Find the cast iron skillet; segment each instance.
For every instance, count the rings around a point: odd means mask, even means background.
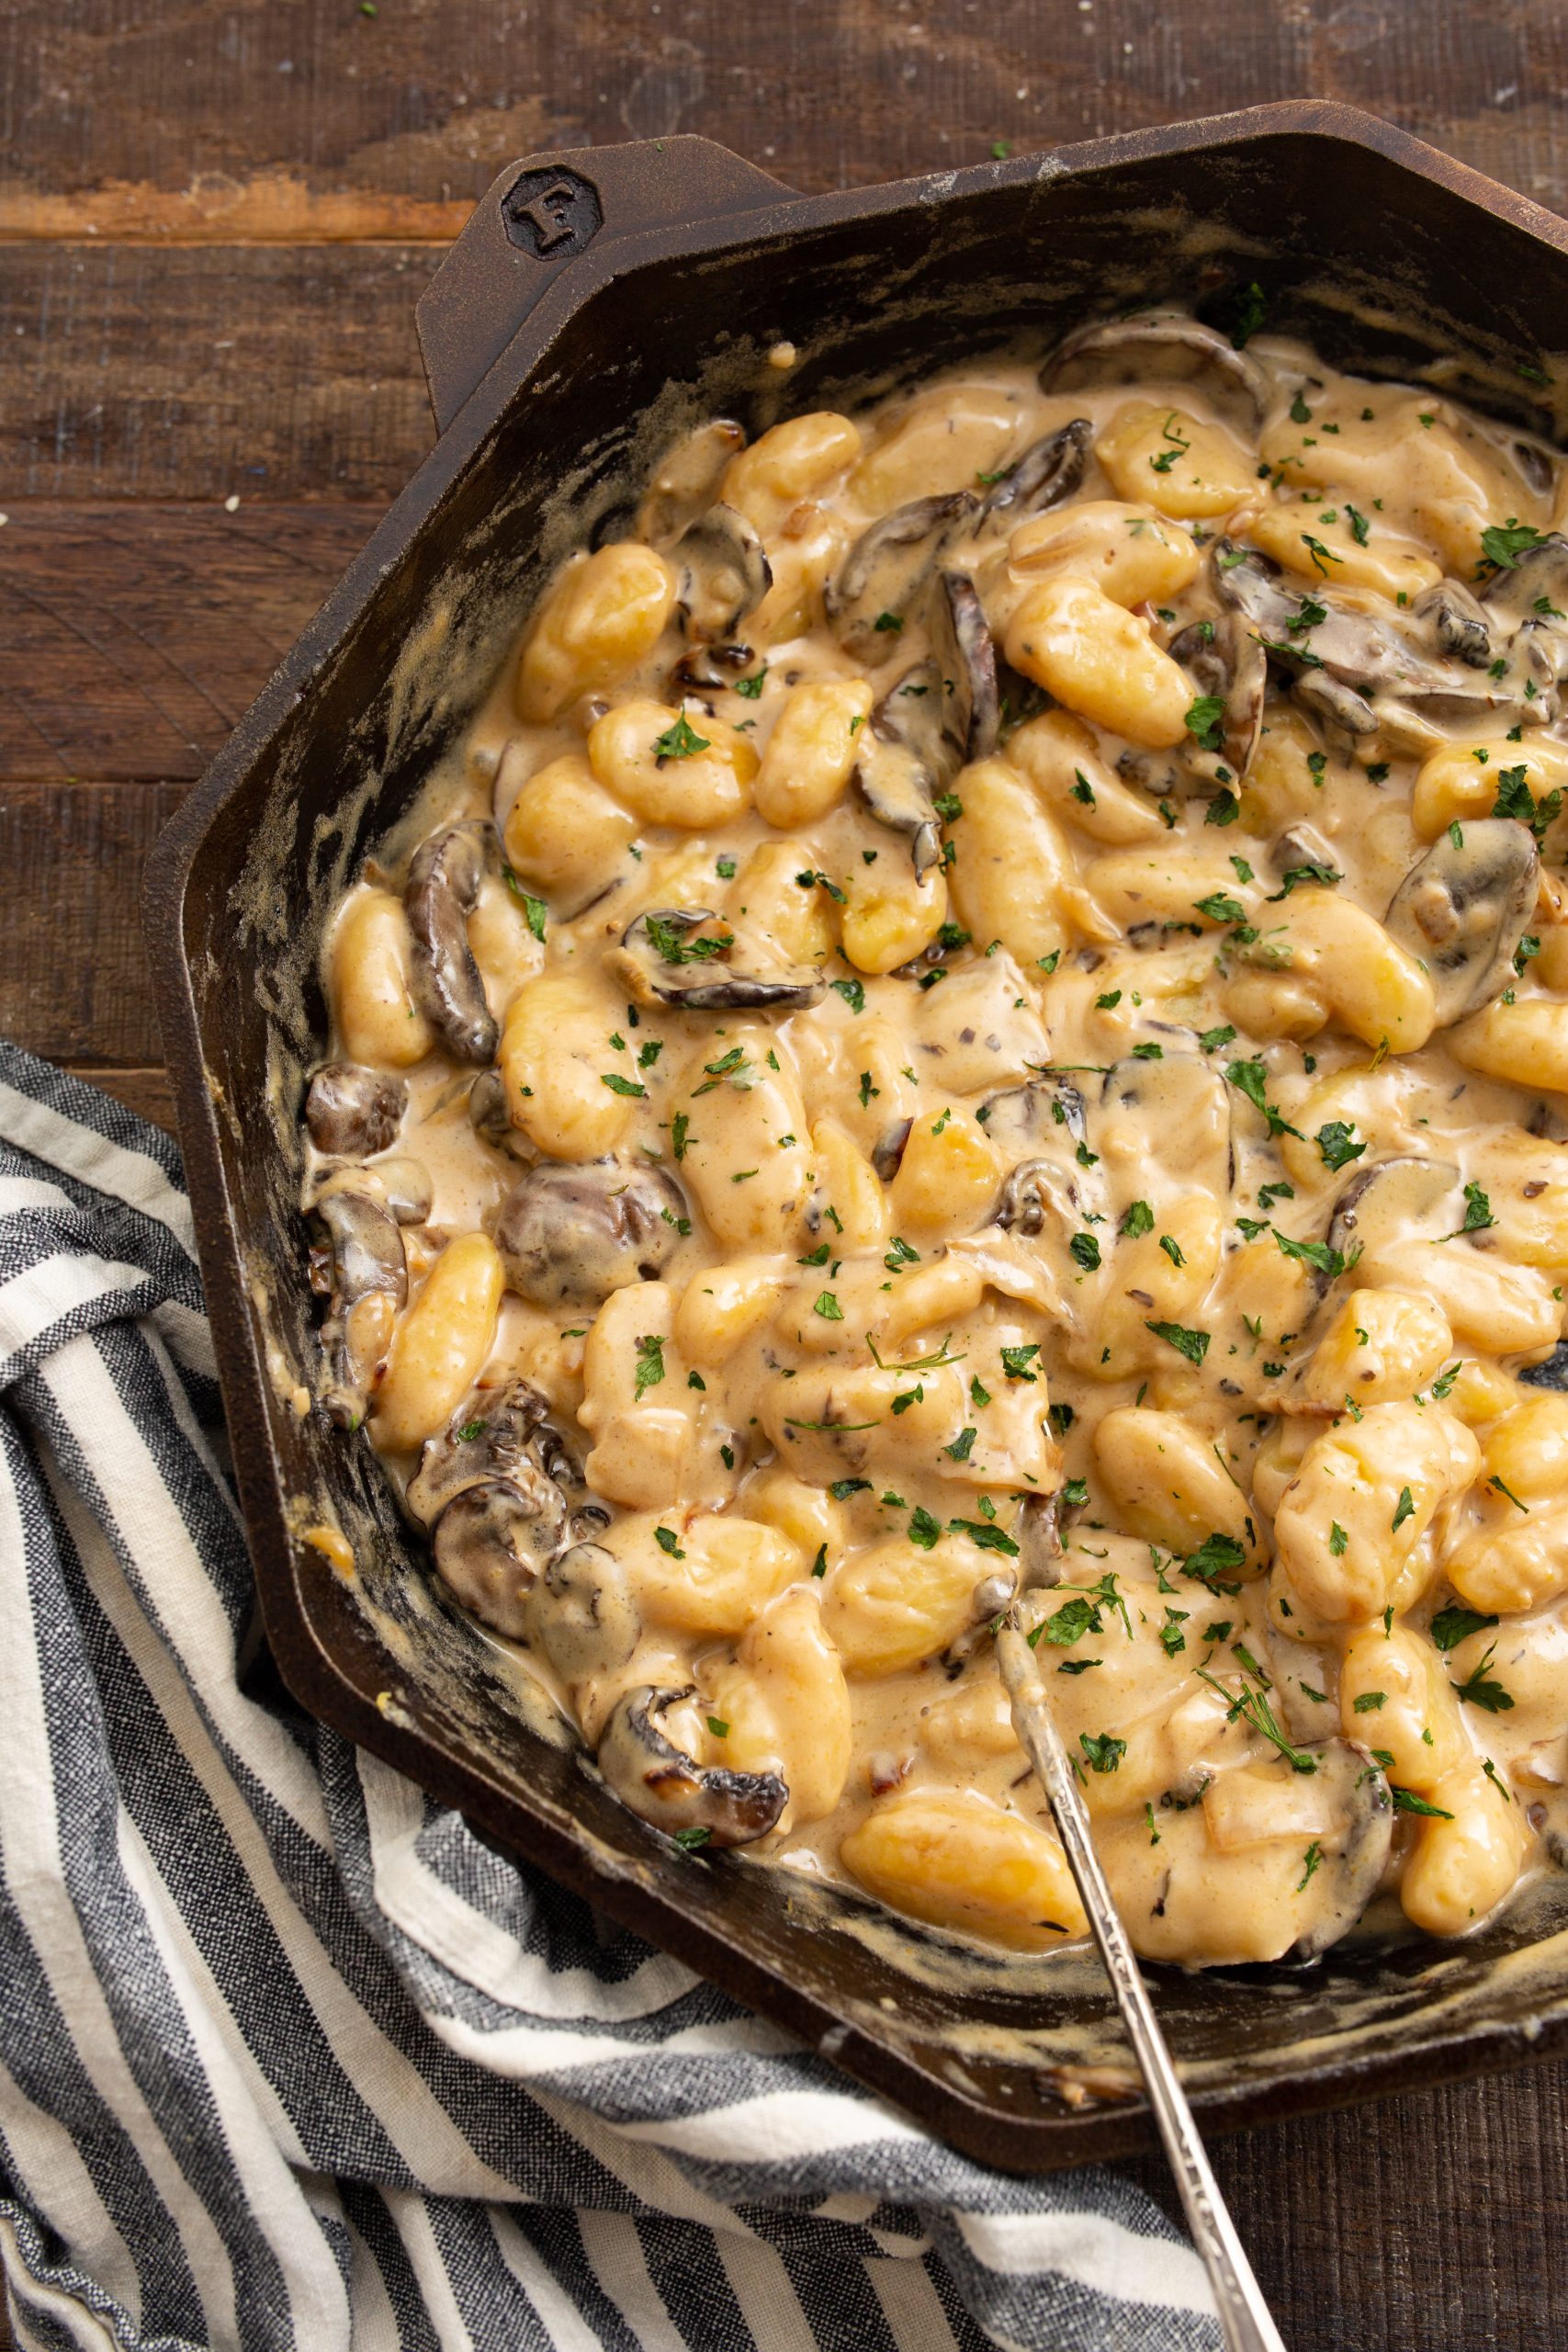
[[[1541,364],[1568,316],[1568,226],[1368,116],[1303,101],[847,194],[804,199],[719,147],[691,137],[527,160],[498,177],[419,305],[419,331],[441,438],[161,841],[148,874],[145,918],[266,1643],[298,1701],[625,1924],[663,1946],[977,2157],[1017,2168],[1049,2168],[1152,2144],[1142,2101],[1099,2097],[1092,2069],[1125,2064],[1104,1981],[1089,1960],[960,1961],[914,1926],[735,1859],[687,1857],[613,1802],[563,1738],[531,1718],[501,1655],[432,1591],[368,1448],[289,1401],[311,1373],[313,1320],[296,1205],[301,1083],[325,1036],[316,961],[325,914],[359,859],[406,811],[432,763],[458,734],[551,564],[610,519],[632,481],[683,421],[718,409],[759,430],[785,411],[846,405],[1016,336],[1044,346],[1086,317],[1164,295],[1228,326],[1255,282],[1273,325],[1307,334],[1337,366],[1429,379],[1538,432],[1562,430]],[[1553,1879],[1494,1927],[1461,1945],[1364,1938],[1302,1973],[1270,1967],[1157,1980],[1164,2024],[1206,2132],[1486,2069],[1568,2043],[1568,1883]],[[321,1523],[342,1528],[357,1564],[345,1580],[304,1534]],[[802,354],[786,379],[763,363],[780,338]]]

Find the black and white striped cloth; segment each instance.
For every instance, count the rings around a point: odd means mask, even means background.
[[[1104,2171],[1019,2182],[964,2161],[672,1962],[624,1935],[604,1942],[585,1905],[496,1855],[403,1778],[329,1731],[244,1695],[235,1677],[251,1576],[232,1496],[187,1202],[174,1146],[109,1099],[0,1044],[0,2238],[17,2344],[28,2352],[186,2352],[230,2346],[263,2352],[980,2352],[990,2345],[1062,2352],[1211,2352],[1219,2335],[1198,2259],[1140,2191]]]

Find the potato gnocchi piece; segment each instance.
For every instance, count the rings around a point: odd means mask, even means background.
[[[917,1792],[889,1801],[844,1838],[839,1852],[845,1867],[861,1885],[885,1902],[940,1927],[983,1937],[1019,1951],[1043,1951],[1084,1932],[1087,1923],[1066,1857],[1055,1838],[1018,1814],[1005,1812],[968,1790]]]

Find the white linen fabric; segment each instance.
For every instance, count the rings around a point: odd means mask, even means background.
[[[964,2160],[671,1960],[625,1934],[604,1935],[588,1905],[487,1845],[396,1772],[288,1707],[247,1695],[235,1672],[253,1582],[226,1464],[219,1396],[179,1159],[169,1140],[96,1091],[0,1044],[0,2242],[17,2342],[27,2352],[1213,2352],[1219,2334],[1197,2256],[1141,2191],[1105,2170],[1019,2181]]]

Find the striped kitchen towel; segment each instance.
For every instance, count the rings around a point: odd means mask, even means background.
[[[322,2352],[977,2352],[989,2344],[1061,2352],[1196,2352],[1219,2341],[1198,2259],[1140,2191],[1101,2170],[1020,2182],[965,2161],[680,1966],[626,1935],[600,1936],[589,1906],[493,1851],[400,1775],[287,1707],[258,1704],[235,1678],[252,1579],[232,1494],[187,1202],[173,1145],[107,1098],[0,1045],[0,2245],[19,2346]]]

